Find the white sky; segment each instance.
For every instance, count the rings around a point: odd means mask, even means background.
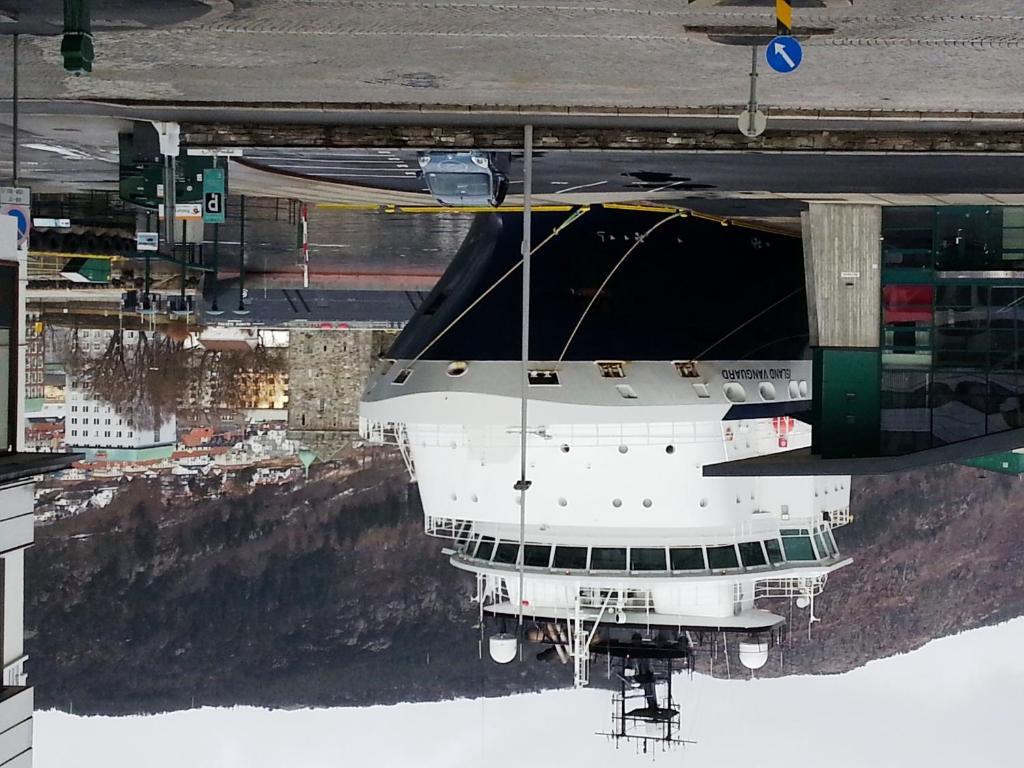
[[[674,753],[658,754],[657,766],[792,768],[815,765],[843,768],[900,766],[1014,768],[1021,765],[1021,713],[1024,709],[1024,616],[1007,623],[936,641],[913,653],[878,661],[841,676],[808,676],[750,681],[725,681],[699,677],[680,681],[675,690],[683,706],[684,734],[700,742]],[[501,698],[348,709],[272,711],[251,708],[201,709],[155,716],[86,718],[44,711],[35,716],[35,768],[204,768],[321,768],[352,765],[379,768],[520,768],[524,764],[601,767],[645,765],[651,761],[592,734],[609,726],[610,691],[568,690]]]

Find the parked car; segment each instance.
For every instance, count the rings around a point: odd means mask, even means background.
[[[451,206],[499,206],[505,198],[509,183],[507,174],[510,164],[510,152],[468,151],[432,151],[420,153],[418,159],[421,173],[431,193],[441,204]]]

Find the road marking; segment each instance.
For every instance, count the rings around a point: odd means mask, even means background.
[[[393,161],[389,158],[385,159],[351,158],[318,158],[296,157],[281,156],[275,157],[264,157],[246,156],[244,160],[257,160],[267,163],[292,162],[298,162],[322,164],[339,163],[388,165]],[[395,158],[393,162],[397,163],[399,158]]]
[[[554,192],[554,194],[560,194],[586,188],[598,186],[606,184],[608,180],[603,180],[601,181],[560,189]]]

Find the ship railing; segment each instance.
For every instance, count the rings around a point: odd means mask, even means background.
[[[436,516],[432,515],[425,515],[425,534],[441,538],[453,539],[461,548],[471,539],[473,531],[473,524],[469,520]]]
[[[827,573],[811,577],[804,577],[758,580],[754,586],[754,598],[780,598],[803,597],[816,597],[823,592],[827,578]]]
[[[828,525],[832,530],[852,523],[854,519],[849,507],[835,510],[829,510],[828,513],[829,518],[827,522],[823,521],[825,525]]]
[[[703,444],[718,445],[723,441],[721,430],[717,422],[540,425],[528,428],[528,434],[556,446],[564,444],[580,447],[635,445]],[[520,429],[514,425],[506,427],[494,425],[468,430],[461,424],[417,424],[412,427],[415,445],[432,448],[456,445],[482,444],[498,446],[518,446],[520,442]],[[396,445],[399,432],[408,432],[404,424],[374,421],[360,418],[360,434],[366,441]]]
[[[415,467],[410,448],[408,432],[405,424],[400,422],[391,422],[375,421],[360,417],[359,422],[359,433],[362,439],[372,444],[389,445],[397,447],[412,481],[416,482]]]

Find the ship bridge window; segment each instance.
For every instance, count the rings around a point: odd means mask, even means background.
[[[666,570],[666,556],[664,548],[630,548],[630,569],[636,571],[662,571]]]
[[[549,566],[551,554],[551,547],[546,545],[526,545],[524,552],[524,565],[531,567],[541,567],[546,568]]]
[[[744,567],[757,567],[766,565],[767,563],[760,541],[754,541],[752,542],[743,542],[738,545],[742,562]]]
[[[486,560],[490,560],[494,547],[494,538],[483,536],[480,540],[474,556],[479,559]]]
[[[816,531],[814,536],[817,547],[818,555],[819,559],[826,559],[832,556],[830,549],[826,542],[826,537],[823,533],[823,530],[820,529]]]
[[[687,548],[674,548],[670,549],[670,558],[672,570],[705,570],[706,568],[703,551],[701,547],[689,547]]]
[[[707,551],[709,566],[713,570],[734,568],[738,568],[739,564],[736,552],[736,548],[731,545],[726,546],[708,547]]]
[[[778,539],[769,539],[764,542],[765,547],[769,560],[773,565],[781,563],[784,559],[782,553],[781,546]]]
[[[616,570],[621,571],[626,570],[626,552],[625,548],[611,548],[593,547],[591,557],[591,570]]]
[[[834,557],[839,554],[838,549],[833,536],[829,528],[823,528],[821,533],[830,557]]]
[[[790,561],[812,561],[817,559],[814,552],[811,539],[806,529],[783,529],[781,533],[786,559]]]
[[[587,568],[587,556],[588,552],[586,547],[572,547],[560,546],[555,548],[553,560],[553,567],[561,569],[578,569],[582,570]]]
[[[519,549],[518,543],[500,542],[497,547],[494,558],[495,563],[513,564],[517,562]]]

